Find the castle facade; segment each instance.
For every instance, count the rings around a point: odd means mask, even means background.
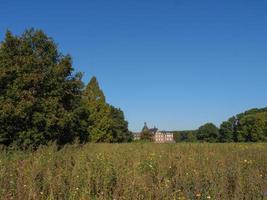
[[[151,133],[152,141],[154,141],[156,143],[174,143],[174,134],[172,132],[166,131],[161,131],[156,128],[157,127],[152,128],[148,128],[147,124],[145,123],[144,127],[141,132],[135,133],[134,134],[134,140],[139,140],[141,139],[141,135],[142,131],[147,130]]]

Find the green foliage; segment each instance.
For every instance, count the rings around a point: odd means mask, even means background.
[[[84,91],[81,73],[73,74],[72,60],[70,56],[61,54],[53,40],[40,30],[31,29],[26,31],[20,36],[15,36],[8,30],[6,36],[0,47],[0,144],[16,146],[20,148],[34,148],[46,144],[51,141],[55,141],[59,144],[63,144],[70,143],[77,139],[82,143],[90,141],[97,142],[122,142],[131,140],[131,134],[128,130],[128,123],[126,122],[122,111],[111,106],[106,103],[104,94],[101,90],[95,77],[94,76]]]
[[[196,135],[197,131],[193,130],[189,131],[174,131],[174,138],[175,142],[196,142],[197,140],[197,139]]]
[[[266,141],[267,137],[266,132],[266,121],[267,123],[266,113],[256,113],[254,114],[249,114],[244,116],[240,121],[239,127],[237,131],[240,136],[241,136],[243,141],[248,142],[248,141],[255,142],[262,141]]]
[[[85,89],[82,80],[82,73],[73,74],[73,70],[71,57],[60,53],[55,42],[42,31],[31,29],[26,31],[20,36],[15,36],[8,30],[4,40],[0,45],[0,145],[4,145],[22,148],[36,148],[40,145],[44,145],[54,141],[61,145],[73,142],[77,138],[82,144],[89,141],[96,142],[128,142],[132,141],[133,137],[132,133],[128,130],[128,123],[125,119],[123,112],[119,109],[107,103],[103,92],[100,88],[96,77],[93,77]],[[193,142],[197,140],[208,142],[254,142],[267,141],[267,108],[260,109],[252,109],[237,115],[222,123],[219,132],[216,126],[210,123],[202,126],[196,131],[180,131],[175,133],[174,137],[176,142]],[[152,141],[153,134],[145,124],[140,138],[145,141]]]
[[[202,126],[197,130],[191,131],[174,131],[174,138],[176,142],[192,142],[196,141],[215,142],[265,142],[267,141],[267,108],[260,109],[252,109],[236,115],[236,116],[232,117],[228,120],[223,122],[220,126],[219,132],[216,126],[210,123],[206,124]]]
[[[128,129],[128,122],[125,120],[123,111],[110,105],[111,118],[112,120],[111,126],[110,128],[112,133],[113,141],[114,142],[131,142],[133,139],[133,135]]]
[[[83,94],[83,99],[85,107],[90,114],[88,120],[89,123],[87,131],[90,136],[90,141],[95,142],[125,142],[133,140],[131,134],[128,130],[128,123],[125,121],[123,112],[121,110],[114,107],[106,103],[105,97],[103,92],[100,88],[96,77],[93,77],[87,86]]]
[[[201,141],[210,142],[217,142],[218,140],[219,135],[219,131],[217,127],[213,124],[212,123],[208,123],[204,125],[199,128],[197,134],[197,139]]]
[[[140,134],[140,140],[143,142],[149,142],[153,141],[153,134],[149,128],[148,127],[146,121],[143,128]]]
[[[72,141],[77,132],[73,129],[73,110],[79,107],[80,96],[82,85],[80,74],[72,74],[73,70],[70,56],[65,56],[58,52],[57,46],[52,39],[45,35],[42,31],[30,29],[26,31],[20,36],[13,36],[9,30],[6,34],[5,40],[1,43],[0,50],[0,119],[1,126],[0,129],[0,142],[7,145],[14,143],[21,147],[26,148],[30,146],[35,147],[41,144],[45,144],[49,141],[56,141],[62,144]]]
[[[182,133],[181,135],[180,131],[175,131],[173,132],[174,134],[173,138],[174,136],[174,141],[177,142],[182,142],[183,140]]]
[[[196,142],[197,138],[196,139],[196,134],[194,132],[190,131],[187,135],[187,137],[185,141],[188,142]]]
[[[176,142],[192,142],[196,141],[215,142],[263,142],[267,142],[267,108],[259,109],[255,108],[236,115],[236,116],[232,117],[228,120],[223,122],[220,126],[219,133],[216,126],[210,123],[206,124],[202,126],[197,130],[191,131],[174,131],[174,138]],[[189,136],[192,139],[188,139]],[[194,137],[197,136],[197,138]]]
[[[153,139],[153,133],[150,132],[148,128],[146,129],[144,128],[140,134],[140,139],[143,141],[152,141]]]
[[[111,142],[112,140],[112,131],[111,133],[110,128],[112,121],[110,115],[110,107],[107,105],[103,91],[100,88],[97,80],[96,77],[93,77],[87,86],[85,90],[83,96],[83,100],[84,98],[86,108],[90,114],[89,117],[88,122],[89,120],[88,132],[90,135],[90,141],[95,142]]]
[[[234,140],[234,125],[235,119],[234,117],[230,119],[229,120],[224,122],[221,124],[219,132],[220,132],[220,142],[233,142]]]
[[[222,123],[221,127],[220,128],[220,141],[225,142],[233,142],[231,141],[240,142],[254,142],[267,141],[267,108],[264,108],[260,109],[252,109],[240,114],[236,115],[236,116],[231,118],[227,121]]]

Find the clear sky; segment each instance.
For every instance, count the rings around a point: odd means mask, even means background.
[[[261,0],[170,0],[44,0],[2,0],[0,15],[0,40],[2,40],[6,29],[10,29],[14,34],[19,34],[27,28],[31,27],[43,29],[47,34],[54,38],[62,52],[71,54],[75,70],[85,72],[84,79],[86,83],[93,75],[97,76],[101,86],[106,95],[108,102],[123,109],[131,130],[136,131],[141,129],[145,120],[151,126],[155,125],[161,129],[169,130],[194,129],[206,122],[212,122],[218,125],[224,120],[249,108],[267,106],[267,0]]]

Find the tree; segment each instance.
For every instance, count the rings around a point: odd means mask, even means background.
[[[106,101],[105,96],[103,92],[100,88],[96,77],[92,77],[83,94],[83,99],[84,105],[90,114],[88,120],[88,127],[87,131],[90,136],[90,140],[93,142],[128,142],[132,140],[132,135],[128,129],[128,122],[125,120],[123,111],[114,107],[115,106],[109,105]]]
[[[129,142],[133,140],[133,136],[131,132],[128,129],[128,122],[125,120],[123,111],[114,107],[110,105],[112,122],[110,129],[111,129],[113,140],[113,142]]]
[[[196,142],[197,140],[196,135],[191,131],[189,132],[188,132],[186,140],[186,142]]]
[[[90,141],[95,142],[112,142],[113,140],[113,134],[111,130],[112,123],[111,112],[111,108],[106,102],[105,97],[103,92],[100,88],[97,80],[96,77],[93,77],[88,84],[83,94],[83,98],[84,102],[86,108],[90,114],[88,119],[88,123],[89,121],[87,132],[88,130],[88,135],[90,135]]]
[[[144,126],[140,134],[140,139],[144,141],[152,141],[153,139],[153,134],[149,129],[146,122],[145,121]]]
[[[45,144],[49,141],[56,141],[61,144],[73,141],[77,133],[73,128],[75,126],[73,123],[73,110],[79,107],[81,90],[83,86],[81,79],[81,73],[73,74],[72,62],[70,56],[61,54],[53,40],[40,30],[31,29],[26,31],[20,36],[15,36],[9,31],[7,31],[5,39],[0,46],[0,141],[1,143],[7,145],[14,143],[23,148],[31,147],[36,147],[41,144]]]
[[[220,127],[219,134],[220,132],[219,140],[220,138],[220,142],[233,142],[234,140],[234,134],[235,128],[234,130],[235,123],[234,125],[235,121],[235,117],[231,118],[227,121],[223,122]]]
[[[143,129],[141,133],[140,134],[140,139],[144,141],[152,141],[153,139],[153,134],[148,130],[150,129]]]
[[[236,142],[247,142],[266,141],[267,135],[267,108],[263,108],[259,109],[258,108],[254,108],[239,114],[231,118],[227,121],[222,123],[221,127],[220,128],[220,141],[225,142],[233,141]]]
[[[208,123],[204,125],[199,128],[197,134],[197,139],[201,141],[210,142],[217,142],[218,140],[219,135],[219,131],[217,127],[213,124],[212,123]]]
[[[174,134],[174,141],[178,143],[178,142],[182,142],[182,135],[179,131],[175,131]]]
[[[237,132],[242,136],[242,141],[248,142],[250,141],[252,142],[265,141],[267,140],[266,129],[266,114],[262,112],[260,113],[250,114],[246,115],[240,120],[240,124],[239,128]]]
[[[195,142],[197,141],[196,132],[198,131],[194,130],[186,130],[184,131],[174,131],[174,140],[177,142]]]

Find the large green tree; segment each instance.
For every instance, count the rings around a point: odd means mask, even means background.
[[[112,124],[111,115],[111,110],[106,101],[103,91],[100,89],[99,84],[96,78],[97,77],[93,77],[88,84],[83,94],[83,98],[85,103],[85,105],[90,114],[89,117],[88,122],[89,120],[88,128],[87,130],[90,136],[90,141],[95,142],[112,142],[113,138],[113,136],[112,132],[110,128]]]
[[[238,127],[237,134],[239,135],[239,139],[240,141],[249,142],[254,142],[265,141],[267,140],[266,127],[267,118],[266,117],[266,113],[262,112],[261,112],[259,113],[258,113],[246,115],[240,120],[239,129]]]
[[[230,118],[228,121],[223,122],[220,127],[219,134],[220,132],[219,140],[220,138],[220,142],[233,142],[234,140],[235,123],[235,117]]]
[[[208,123],[204,125],[199,128],[197,132],[197,139],[201,141],[210,142],[217,142],[219,137],[219,131],[217,127],[213,124],[212,123]]]
[[[93,77],[88,84],[83,94],[83,99],[85,107],[90,114],[88,120],[88,127],[87,131],[90,136],[90,141],[95,142],[126,142],[132,140],[132,134],[128,130],[128,124],[124,117],[124,115],[122,111],[110,105],[106,101],[105,96],[103,92],[100,87],[96,77]]]
[[[113,142],[130,142],[133,140],[133,136],[131,132],[128,129],[128,122],[125,120],[123,111],[119,109],[114,107],[115,106],[110,106],[111,112],[112,123],[110,128],[112,133],[113,138]]]
[[[194,130],[189,131],[191,130],[187,131],[174,131],[174,140],[177,142],[196,142],[197,140],[196,135],[196,131]]]
[[[251,109],[242,113],[239,114],[231,118],[227,121],[223,122],[220,128],[220,141],[225,142],[249,142],[266,141],[267,137],[267,108],[263,108],[259,109],[255,108],[256,109]]]
[[[0,142],[7,145],[14,143],[25,148],[31,146],[36,147],[41,144],[45,144],[49,141],[56,141],[61,144],[69,142],[75,138],[77,133],[74,128],[78,125],[74,123],[75,113],[72,112],[79,107],[81,89],[83,85],[81,79],[81,74],[73,74],[72,62],[70,56],[61,54],[58,50],[57,46],[51,38],[46,35],[43,31],[30,29],[26,31],[20,36],[15,36],[8,30],[6,36],[0,47]]]

